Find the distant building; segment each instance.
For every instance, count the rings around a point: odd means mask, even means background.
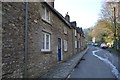
[[[96,38],[94,36],[92,39],[93,44],[94,43],[96,42]]]

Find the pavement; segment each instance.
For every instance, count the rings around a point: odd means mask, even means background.
[[[67,61],[59,64],[53,68],[48,72],[44,75],[39,78],[67,78],[71,73],[76,66],[76,64],[77,66],[79,62],[88,50],[90,48],[86,48],[85,50],[77,54]]]

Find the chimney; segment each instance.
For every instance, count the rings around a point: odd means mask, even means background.
[[[65,18],[68,22],[70,22],[70,16],[68,15],[68,11],[65,17]]]
[[[54,1],[56,0],[46,0],[47,3],[53,8],[54,8]]]

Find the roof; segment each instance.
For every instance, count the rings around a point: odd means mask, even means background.
[[[56,10],[47,3],[45,2],[40,2],[45,5],[49,8],[51,9],[51,11],[55,13],[66,25],[70,28],[71,28],[71,26],[70,22],[69,22]]]
[[[77,26],[77,31],[82,34],[83,37],[84,35],[84,33],[82,28],[78,27]]]
[[[72,21],[74,22],[70,22],[71,26],[72,27],[76,29],[77,24],[76,21]]]

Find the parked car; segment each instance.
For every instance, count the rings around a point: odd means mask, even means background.
[[[102,48],[104,48],[104,49],[109,47],[107,44],[103,43],[99,46]]]
[[[98,46],[98,43],[94,43],[93,46],[96,46],[94,47]]]
[[[86,43],[89,45],[93,45],[93,43]]]

